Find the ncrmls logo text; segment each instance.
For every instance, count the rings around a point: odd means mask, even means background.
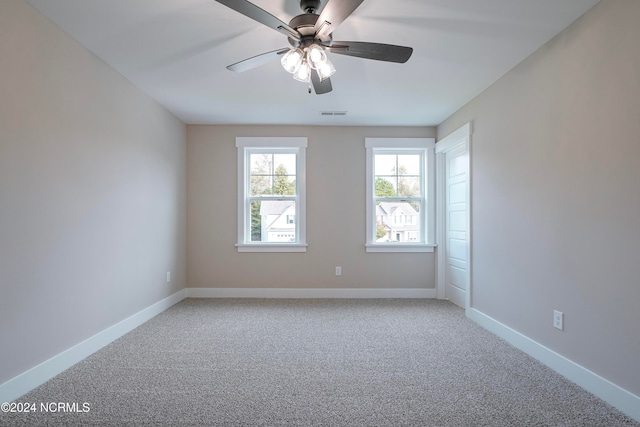
[[[40,402],[40,412],[65,413],[81,413],[90,411],[90,404],[87,402],[82,403],[76,402]]]

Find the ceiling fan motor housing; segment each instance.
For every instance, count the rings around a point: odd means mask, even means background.
[[[317,41],[323,44],[330,44],[332,38],[330,34],[319,38],[315,38],[315,25],[320,15],[313,13],[306,13],[293,17],[288,25],[298,31],[302,37],[300,41],[295,40],[289,37],[288,39],[290,44],[294,47],[299,47],[303,48],[307,47],[315,41]]]

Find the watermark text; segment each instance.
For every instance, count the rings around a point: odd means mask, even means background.
[[[0,411],[6,413],[86,413],[91,411],[91,405],[87,402],[5,402],[0,405]]]

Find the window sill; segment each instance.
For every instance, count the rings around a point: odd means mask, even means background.
[[[295,253],[306,252],[307,244],[295,244],[261,243],[259,244],[236,244],[238,252],[268,252],[275,253],[279,252],[284,253]]]
[[[365,244],[366,252],[375,253],[383,253],[381,252],[392,253],[394,252],[401,253],[419,252],[426,253],[431,253],[435,251],[436,244],[382,244],[379,243],[375,244]]]

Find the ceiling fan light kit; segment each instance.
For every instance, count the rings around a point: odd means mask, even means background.
[[[302,82],[309,83],[311,72],[315,71],[320,79],[322,81],[331,76],[337,71],[326,55],[324,48],[314,43],[303,50],[298,47],[292,48],[284,54],[281,60],[281,64],[286,71],[292,74],[294,79]]]
[[[228,70],[240,72],[254,68],[280,56],[281,64],[286,71],[292,74],[294,79],[305,83],[312,84],[316,94],[329,93],[332,89],[330,78],[337,70],[328,58],[327,51],[348,56],[391,62],[404,63],[409,59],[413,51],[410,47],[367,42],[332,41],[332,33],[336,27],[352,14],[364,0],[328,0],[320,14],[315,14],[320,5],[320,0],[300,0],[300,6],[304,13],[295,17],[287,24],[247,0],[215,0],[242,14],[287,36],[291,48],[283,48],[255,56],[228,66]]]

